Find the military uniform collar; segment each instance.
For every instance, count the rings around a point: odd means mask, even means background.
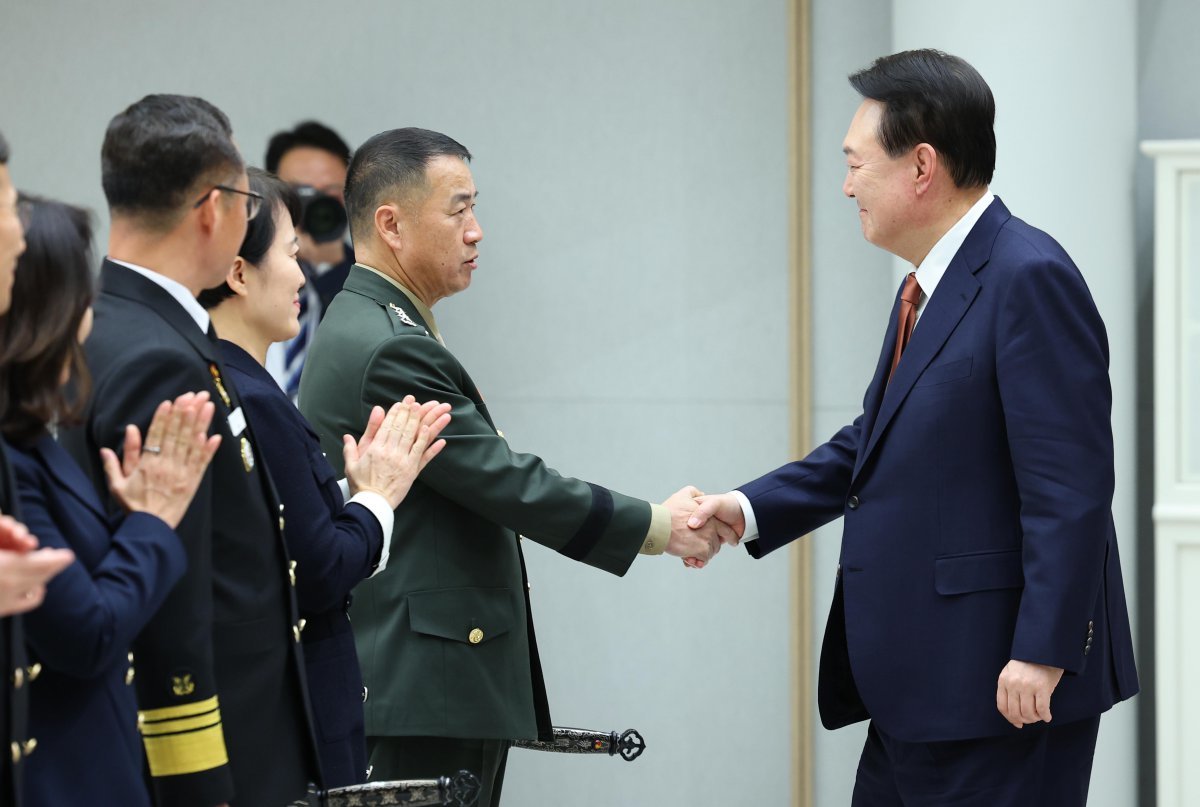
[[[392,277],[375,268],[359,262],[355,266],[362,268],[382,278],[404,294],[413,305],[435,338],[444,345],[444,341],[440,333],[431,309],[420,300],[417,295]]]

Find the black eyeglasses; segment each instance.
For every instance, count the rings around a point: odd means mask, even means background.
[[[199,207],[211,196],[214,191],[219,190],[241,195],[247,197],[246,203],[247,219],[251,220],[255,218],[262,206],[263,196],[252,191],[245,191],[225,185],[218,184],[205,193],[193,206],[194,209]]]

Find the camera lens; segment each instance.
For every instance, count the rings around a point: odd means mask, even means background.
[[[326,243],[341,239],[344,235],[347,224],[347,216],[344,206],[334,197],[324,193],[311,186],[301,185],[294,188],[301,199],[302,207],[300,227],[317,243]]]

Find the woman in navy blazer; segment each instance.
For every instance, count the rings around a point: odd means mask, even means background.
[[[27,250],[20,260],[10,312],[0,319],[0,384],[10,393],[0,400],[0,430],[8,442],[24,521],[43,546],[73,549],[76,560],[48,584],[43,605],[25,617],[25,636],[30,658],[30,732],[38,750],[23,761],[26,805],[113,804],[150,805],[144,781],[130,643],[185,571],[186,557],[173,529],[185,511],[220,438],[206,438],[214,407],[204,394],[161,404],[147,432],[144,450],[136,426],[128,427],[122,461],[107,449],[104,459],[112,490],[128,514],[111,520],[86,476],[50,434],[55,425],[71,421],[85,397],[88,384],[80,346],[91,327],[90,229],[86,212],[57,202],[32,201]]]
[[[365,782],[367,774],[362,703],[370,696],[363,684],[347,610],[354,585],[386,568],[395,511],[418,473],[445,445],[437,436],[449,419],[448,406],[431,403],[419,407],[409,398],[386,413],[377,406],[361,441],[345,436],[346,482],[340,482],[321,450],[317,435],[263,366],[269,345],[298,335],[299,291],[306,279],[297,261],[299,201],[290,187],[269,173],[250,168],[250,189],[263,197],[263,214],[250,221],[243,244],[223,286],[204,292],[199,298],[212,317],[228,372],[241,397],[248,420],[254,424],[260,452],[287,514],[284,536],[293,559],[298,601],[305,621],[302,638],[324,789]]]

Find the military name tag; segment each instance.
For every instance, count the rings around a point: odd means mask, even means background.
[[[227,422],[232,436],[236,437],[240,436],[246,427],[246,420],[242,409],[240,406],[230,412],[227,418]]]

